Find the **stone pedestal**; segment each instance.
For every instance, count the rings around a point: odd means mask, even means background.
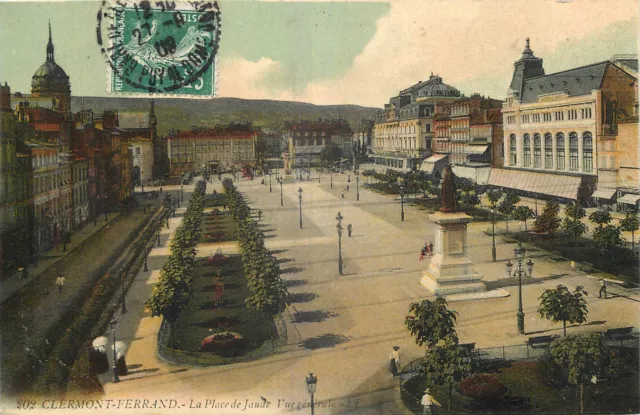
[[[431,258],[427,269],[423,271],[421,284],[439,296],[454,294],[480,292],[486,291],[486,286],[481,282],[482,276],[474,272],[467,251],[467,223],[471,222],[471,217],[463,213],[449,213],[437,212],[429,217],[435,224],[434,254]]]

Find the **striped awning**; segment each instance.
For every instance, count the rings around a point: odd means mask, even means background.
[[[466,154],[473,154],[480,155],[484,154],[487,150],[489,146],[487,145],[466,145],[462,151]]]
[[[640,200],[640,196],[639,195],[631,194],[626,194],[617,200],[619,201],[617,202],[622,203],[634,205]]]
[[[611,199],[616,192],[616,189],[604,188],[598,188],[592,195],[592,197],[596,198],[607,199],[607,200]]]
[[[489,177],[488,184],[493,186],[502,187],[530,192],[545,195],[560,197],[573,200],[577,199],[578,190],[581,184],[581,178],[578,176],[572,176],[525,171],[506,169],[492,169]]]
[[[446,154],[435,154],[422,161],[422,162],[420,166],[420,171],[426,172],[430,174],[433,174],[437,163],[438,162],[444,159],[449,156]]]

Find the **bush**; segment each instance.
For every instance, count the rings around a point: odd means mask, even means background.
[[[506,387],[500,382],[496,376],[485,374],[478,374],[472,377],[462,380],[460,384],[460,393],[465,396],[487,403],[496,399],[504,395],[507,391]]]
[[[222,355],[220,356],[233,355],[246,346],[246,341],[240,333],[225,331],[208,336],[203,339],[201,345],[201,351],[213,352]]]

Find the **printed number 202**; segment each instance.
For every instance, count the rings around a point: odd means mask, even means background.
[[[17,402],[17,408],[20,409],[27,409],[31,410],[35,409],[36,404],[36,400],[28,400],[18,399]]]

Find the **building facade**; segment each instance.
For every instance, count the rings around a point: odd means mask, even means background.
[[[256,159],[255,146],[259,132],[253,130],[251,123],[246,124],[232,124],[206,129],[195,129],[191,131],[176,132],[169,135],[167,141],[170,164],[170,180],[179,183],[184,173],[193,172],[213,164],[217,165],[219,170],[224,170],[249,166],[255,167]]]
[[[283,140],[288,144],[287,155],[287,164],[285,168],[290,169],[297,166],[320,165],[322,161],[321,154],[327,145],[337,145],[341,150],[342,160],[351,159],[353,155],[353,144],[352,139],[353,133],[349,125],[346,120],[340,119],[329,120],[325,119],[319,119],[315,121],[285,122],[283,129]]]
[[[616,150],[608,142],[617,138],[618,124],[624,114],[631,115],[635,112],[635,78],[609,61],[601,62],[552,74],[545,75],[541,59],[534,56],[528,38],[521,58],[516,61],[512,81],[503,108],[504,130],[504,169],[492,169],[489,182],[494,185],[518,190],[541,197],[569,200],[588,200],[595,190],[600,170],[607,169],[607,152]]]
[[[460,92],[455,88],[443,83],[441,77],[432,74],[427,82],[420,82],[404,90],[400,91],[398,96],[392,97],[384,109],[376,115],[372,145],[372,156],[374,164],[406,170],[418,168],[423,160],[431,154],[432,141],[434,137],[434,116],[438,105],[456,100],[460,96]]]

